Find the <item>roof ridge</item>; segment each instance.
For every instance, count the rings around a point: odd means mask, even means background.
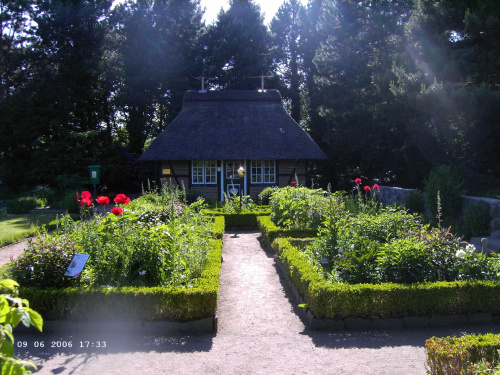
[[[259,90],[214,90],[202,92],[195,90],[190,90],[185,93],[184,102],[214,101],[265,101],[281,103],[282,101],[281,95],[279,91],[274,89],[273,89],[263,91]]]

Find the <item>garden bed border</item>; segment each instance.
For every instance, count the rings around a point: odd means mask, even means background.
[[[310,330],[339,330],[362,329],[382,329],[435,327],[465,325],[496,324],[500,324],[500,316],[490,312],[475,312],[467,314],[431,314],[423,316],[415,316],[393,317],[383,318],[375,316],[371,317],[362,317],[324,318],[315,316],[313,310],[307,306],[308,301],[312,298],[304,296],[292,279],[291,272],[293,275],[293,279],[301,280],[302,288],[306,288],[308,293],[310,289],[310,285],[321,283],[326,283],[322,276],[313,271],[313,267],[308,267],[308,275],[304,274],[300,264],[294,264],[294,259],[288,259],[291,264],[288,268],[280,257],[275,247],[276,243],[270,248],[275,252],[275,260],[278,267],[285,277],[286,283],[299,305],[303,304],[306,305],[302,310],[301,314]],[[315,299],[320,299],[321,290]],[[289,243],[289,239],[280,239]]]

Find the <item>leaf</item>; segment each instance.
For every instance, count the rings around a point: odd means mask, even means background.
[[[1,342],[1,345],[0,352],[3,356],[11,358],[14,356],[14,346],[12,342],[5,340]]]
[[[6,279],[1,281],[0,282],[0,288],[5,288],[9,290],[15,290],[16,287],[19,287],[19,284],[15,281],[10,279]]]
[[[8,300],[5,297],[1,296],[0,297],[0,323],[5,321],[5,316],[10,312],[10,308]]]
[[[43,319],[39,313],[29,308],[24,309],[28,312],[30,318],[31,324],[41,332],[42,332],[43,328]]]

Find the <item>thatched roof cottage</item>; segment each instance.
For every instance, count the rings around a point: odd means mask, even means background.
[[[197,191],[205,197],[224,199],[224,194],[241,193],[254,197],[266,187],[290,185],[297,175],[300,183],[305,181],[306,161],[327,158],[323,152],[303,129],[288,115],[283,106],[280,93],[276,90],[259,91],[225,90],[200,92],[196,91],[186,91],[181,112],[153,142],[145,151],[140,160],[155,162],[161,178],[167,178],[180,185],[181,180],[185,187]],[[237,169],[242,166],[246,172],[244,178],[238,178]]]

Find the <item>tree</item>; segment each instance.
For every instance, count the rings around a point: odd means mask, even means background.
[[[220,88],[231,89],[253,89],[259,87],[259,82],[251,77],[267,73],[271,66],[271,61],[269,49],[269,37],[267,29],[263,23],[263,18],[260,12],[260,8],[250,0],[230,0],[230,7],[227,11],[221,10],[215,25],[209,27],[204,39],[205,52],[202,58],[205,69],[209,77],[214,77],[215,84]]]
[[[391,95],[389,88],[391,77],[391,68],[394,57],[402,48],[400,43],[404,22],[409,10],[409,1],[383,1],[379,2],[367,1],[339,0],[337,1],[324,3],[319,24],[322,42],[317,50],[314,61],[318,71],[315,82],[318,87],[314,95],[316,117],[312,119],[311,128],[316,137],[322,135],[321,145],[328,152],[331,159],[325,174],[330,174],[329,179],[340,188],[348,185],[355,176],[362,175],[381,178],[404,169],[400,158],[394,157],[403,147],[400,126],[390,105]]]
[[[288,92],[283,94],[290,97],[291,101],[291,116],[296,122],[301,123],[301,90],[300,85],[303,84],[304,78],[302,67],[303,56],[300,50],[301,36],[301,17],[305,11],[304,8],[298,0],[286,1],[281,5],[271,23],[270,27],[272,39],[272,53],[275,65],[285,83]]]
[[[118,93],[117,103],[125,116],[129,144],[132,152],[141,153],[147,139],[158,134],[164,127],[166,123],[177,115],[180,109],[184,92],[197,83],[190,77],[201,70],[196,66],[196,60],[193,56],[201,29],[201,13],[199,1],[161,0],[152,1],[141,0],[136,2],[129,2],[118,9],[114,26],[123,39],[119,48],[123,65],[122,74],[122,83]]]

